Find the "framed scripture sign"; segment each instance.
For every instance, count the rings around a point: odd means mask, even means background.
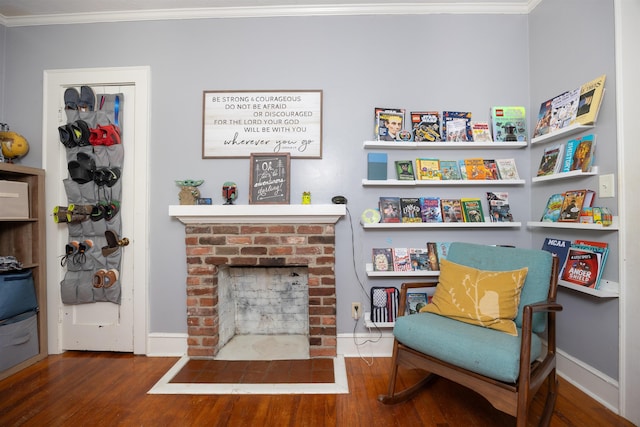
[[[250,181],[249,204],[289,204],[290,198],[290,153],[278,153],[274,154],[262,153],[250,153]]]
[[[230,157],[237,158],[250,157],[250,153],[288,153],[295,158],[322,158],[322,90],[298,91],[284,91],[205,91],[203,95],[203,158],[213,158]]]

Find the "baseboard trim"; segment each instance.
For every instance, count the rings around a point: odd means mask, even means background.
[[[147,341],[147,356],[154,357],[179,357],[186,355],[188,346],[187,341],[188,335],[185,333],[149,333]]]
[[[393,334],[387,331],[378,333],[359,333],[354,335],[353,333],[337,334],[337,353],[349,357],[391,357],[393,345]]]

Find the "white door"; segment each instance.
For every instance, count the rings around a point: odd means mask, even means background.
[[[148,70],[137,68],[133,69],[77,70],[45,71],[45,102],[43,140],[43,164],[46,171],[46,183],[47,191],[46,208],[51,213],[54,206],[68,204],[62,180],[68,177],[66,150],[60,142],[57,128],[67,122],[64,106],[64,91],[70,87],[90,86],[96,94],[122,93],[124,101],[122,111],[122,138],[124,149],[124,162],[122,172],[122,198],[121,202],[122,236],[129,238],[131,244],[123,249],[120,276],[122,291],[121,304],[102,302],[74,305],[66,305],[61,302],[60,283],[66,270],[60,266],[60,257],[68,240],[67,227],[63,224],[55,224],[52,219],[47,222],[47,242],[49,330],[49,353],[57,353],[68,350],[112,351],[146,353],[147,322],[146,291],[147,262],[146,249],[147,172],[146,161],[148,116],[148,78]]]

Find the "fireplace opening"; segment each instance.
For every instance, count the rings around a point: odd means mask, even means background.
[[[246,266],[240,267],[220,266],[218,270],[218,311],[219,343],[216,359],[233,360],[256,360],[309,359],[309,277],[308,268],[303,266],[279,267],[260,267]]]

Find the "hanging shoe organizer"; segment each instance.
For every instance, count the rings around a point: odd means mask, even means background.
[[[67,198],[67,206],[55,206],[53,218],[56,223],[67,223],[69,239],[62,253],[61,267],[66,269],[61,285],[62,302],[69,305],[91,303],[103,301],[121,304],[121,292],[120,273],[122,262],[122,248],[129,243],[128,239],[121,238],[122,226],[120,213],[122,192],[122,172],[124,156],[124,149],[121,133],[123,104],[124,98],[122,94],[101,94],[96,97],[92,89],[83,85],[79,91],[75,88],[66,89],[64,96],[67,123],[58,128],[61,143],[65,146],[69,175],[63,182]]]

